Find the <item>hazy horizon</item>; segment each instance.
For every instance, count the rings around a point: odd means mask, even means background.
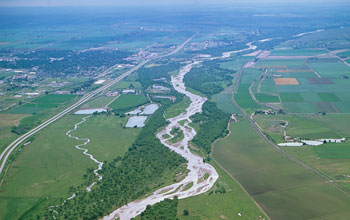
[[[179,5],[192,5],[196,6],[201,5],[219,5],[252,4],[258,4],[262,5],[271,4],[310,4],[314,3],[331,4],[348,4],[350,5],[349,1],[345,0],[288,0],[284,1],[278,0],[248,0],[244,1],[240,0],[239,1],[221,0],[216,1],[214,0],[165,0],[161,1],[157,0],[152,0],[144,1],[140,0],[128,1],[128,2],[120,0],[103,0],[99,1],[91,0],[77,0],[73,1],[67,0],[32,0],[28,1],[22,0],[0,0],[0,7],[48,7],[71,6],[156,6]]]

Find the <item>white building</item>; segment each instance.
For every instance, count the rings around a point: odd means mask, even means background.
[[[136,93],[136,91],[132,89],[126,89],[121,92],[124,94],[132,94]]]

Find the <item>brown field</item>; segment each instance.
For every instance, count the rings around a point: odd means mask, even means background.
[[[25,117],[30,116],[26,114],[0,114],[0,129],[4,127],[7,127],[18,126],[20,120]]]
[[[281,73],[298,72],[312,72],[312,70],[308,69],[280,69],[278,70],[275,71]]]
[[[332,80],[328,78],[307,78],[308,82],[311,84],[333,84]]]
[[[295,78],[274,78],[275,84],[278,85],[299,85],[299,83],[297,79]]]
[[[7,42],[0,42],[0,45],[7,45],[9,43]]]

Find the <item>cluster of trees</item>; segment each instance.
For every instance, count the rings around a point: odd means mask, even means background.
[[[20,53],[13,55],[15,57],[14,61],[0,61],[0,67],[5,68],[22,69],[31,69],[35,67],[38,67],[37,73],[41,76],[62,77],[73,75],[91,75],[91,73],[98,72],[108,68],[118,63],[125,63],[127,62],[123,59],[133,54],[129,52],[117,50],[105,49],[107,50],[89,50],[84,52],[69,50],[42,50]]]
[[[73,94],[77,92],[89,89],[93,84],[95,80],[91,79],[88,80],[71,89],[70,93]]]
[[[177,220],[176,216],[177,212],[178,198],[174,196],[174,199],[167,199],[152,206],[149,205],[144,212],[141,213],[141,220]]]
[[[184,158],[174,152],[163,146],[155,136],[156,131],[167,123],[163,117],[164,110],[169,106],[164,104],[158,111],[153,114],[147,124],[142,130],[126,154],[121,158],[119,157],[111,162],[105,163],[100,173],[104,179],[96,185],[90,193],[85,191],[86,184],[79,186],[76,198],[70,200],[64,205],[56,209],[60,214],[58,219],[97,219],[109,213],[115,209],[122,206],[151,192],[165,184],[164,181],[166,175],[179,168],[182,163],[186,162]],[[91,172],[88,172],[84,177],[90,182],[89,177]],[[50,219],[53,214],[48,212],[44,215]]]
[[[211,144],[217,139],[223,137],[227,134],[227,124],[229,120],[230,115],[224,112],[217,107],[216,103],[208,101],[203,105],[203,109],[202,113],[198,113],[192,116],[192,123],[199,123],[199,129],[197,132],[197,134],[192,141],[196,146],[203,150],[209,155],[211,151]]]
[[[180,68],[180,64],[172,62],[173,63],[170,63],[150,68],[145,68],[145,67],[138,70],[138,80],[142,85],[143,89],[146,89],[155,83],[152,79],[158,79],[163,78],[167,79],[168,82],[170,81],[170,77],[169,72],[171,72],[179,69]],[[166,86],[169,86],[169,83],[156,82],[158,84]]]
[[[220,68],[219,63],[213,60],[214,61],[209,61],[203,62],[202,66],[198,68],[193,68],[190,72],[185,75],[184,80],[187,86],[204,94],[209,98],[213,95],[218,93],[224,90],[223,83],[227,83],[228,86],[232,84],[232,79],[233,79],[232,75],[234,72],[230,71]]]
[[[40,114],[34,114],[30,116],[22,119],[20,121],[18,126],[13,126],[10,131],[18,135],[21,135],[27,132],[31,129],[40,124],[45,116],[46,115]]]

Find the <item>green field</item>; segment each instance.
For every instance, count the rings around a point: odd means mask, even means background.
[[[300,93],[295,92],[293,93],[280,93],[280,95],[282,102],[304,102],[304,100]]]
[[[318,113],[319,111],[313,103],[283,103],[282,105],[284,110],[289,113]]]
[[[178,213],[177,217],[181,220],[192,220],[209,219],[214,220],[231,219],[229,220],[238,219],[262,219],[258,216],[265,217],[264,213],[261,211],[250,197],[235,180],[214,162],[212,164],[218,172],[220,177],[217,182],[211,190],[201,195],[179,200],[178,207]],[[186,216],[183,215],[183,210],[188,210],[190,215]],[[220,189],[224,189],[226,193],[219,192]],[[238,213],[242,213],[242,217],[238,217]]]
[[[233,114],[238,113],[238,111],[236,107],[233,102],[232,98],[233,86],[228,86],[230,87],[225,88],[225,90],[220,93],[213,96],[213,100],[217,105],[219,109],[226,113]]]
[[[10,206],[15,202],[23,205],[7,219],[16,219],[14,217],[22,214],[33,205],[36,200],[44,197],[55,198],[65,198],[71,196],[68,193],[71,186],[78,186],[84,182],[83,176],[86,172],[86,168],[94,168],[98,166],[81,152],[73,147],[80,142],[66,136],[65,134],[68,130],[73,128],[73,125],[81,120],[82,116],[72,115],[68,115],[51,125],[36,136],[34,141],[23,149],[15,162],[10,168],[5,183],[1,186],[0,199],[9,203],[7,204],[2,204],[0,212],[0,219],[3,219],[7,212],[5,206]],[[123,156],[135,139],[141,129],[122,129],[127,119],[114,116],[106,116],[102,115],[90,118],[75,131],[71,133],[80,137],[87,137],[91,138],[91,142],[86,146],[90,153],[94,154],[99,161],[109,161],[117,156]]]
[[[262,93],[264,93],[274,95],[278,95],[277,92],[274,80],[270,78],[266,78],[268,79],[265,79],[261,85],[261,88],[260,89]]]
[[[281,122],[287,121],[288,125],[286,129],[288,136],[295,137],[299,137],[305,139],[337,138],[341,138],[347,136],[349,132],[345,125],[350,119],[350,117],[345,115],[341,115],[340,114],[341,118],[334,118],[338,115],[315,116],[311,115],[282,115],[264,116],[256,115],[255,119],[260,126],[271,136],[274,136],[278,134],[282,135],[283,134],[279,131],[283,130],[277,125]],[[335,129],[337,127],[337,123],[339,123],[339,127]],[[340,120],[345,120],[345,122],[341,122]],[[277,139],[281,140],[282,136]]]
[[[319,73],[321,77],[331,77],[338,78],[344,76],[349,76],[350,74],[350,67],[346,66],[343,62],[337,61],[339,62],[328,62],[324,61],[326,62],[309,62],[310,66],[318,73]]]
[[[344,144],[327,144],[316,147],[309,146],[305,146],[300,148],[285,148],[288,152],[292,154],[298,158],[304,161],[311,166],[321,171],[326,174],[341,185],[348,190],[350,190],[350,186],[349,182],[348,173],[350,173],[349,145],[348,142]]]
[[[190,99],[186,96],[187,97],[184,97],[182,101],[170,106],[170,107],[166,109],[165,114],[165,118],[172,118],[179,115],[180,114],[186,111],[186,108],[189,107],[190,103],[191,103]]]
[[[350,143],[346,142],[348,143],[338,144],[332,143],[328,143],[319,147],[314,147],[314,149],[318,156],[323,159],[350,159]]]
[[[321,54],[325,54],[329,52],[327,50],[323,50],[305,49],[286,49],[284,50],[273,50],[271,53],[272,56],[313,56]]]
[[[326,184],[323,180],[291,161],[284,157],[260,137],[246,121],[239,121],[241,122],[231,124],[231,135],[226,139],[218,141],[214,148],[214,158],[238,180],[248,192],[262,207],[272,219],[282,219],[286,220],[291,219],[319,219],[339,215],[344,215],[344,219],[350,218],[350,213],[348,213],[350,202],[350,198],[330,185]]]
[[[316,73],[310,72],[275,72],[277,73],[273,73],[277,75],[282,75],[283,78],[298,78],[299,84],[300,82],[300,80],[304,78],[313,78],[318,77],[314,74]]]
[[[318,93],[318,94],[322,100],[322,101],[327,102],[338,102],[342,101],[335,95],[337,94],[331,93]]]
[[[34,99],[30,102],[16,108],[6,111],[6,113],[15,114],[30,114],[39,112],[43,110],[55,108],[59,107],[60,105],[65,103],[71,100],[76,96],[72,95],[61,95],[53,94],[51,95],[47,95]]]
[[[282,59],[278,59],[276,60],[264,60],[260,62],[255,66],[257,67],[261,67],[271,69],[279,69],[294,68],[296,67],[301,68],[299,67],[306,68],[304,67],[309,68],[305,65],[305,61],[301,59],[288,59],[284,60]]]
[[[228,93],[224,92],[222,93],[220,93],[214,96],[214,99],[219,109],[220,109],[226,113],[233,114],[238,113],[238,111],[232,101],[232,93]]]
[[[232,70],[238,70],[239,68],[253,58],[250,57],[239,57],[231,61],[220,62],[220,67],[225,69]]]
[[[102,96],[100,97],[99,97],[90,101],[82,106],[82,108],[101,108],[106,106],[107,105],[117,97],[109,96]]]
[[[304,101],[303,97],[299,94],[301,93],[293,92],[289,92],[291,93],[280,93],[280,96],[282,100],[282,102],[304,102]]]
[[[260,102],[269,103],[275,102],[276,104],[276,102],[279,103],[280,101],[278,96],[268,95],[270,94],[257,93],[259,94],[255,94],[256,99]]]
[[[235,100],[240,106],[241,107],[245,109],[255,109],[259,108],[259,105],[254,102],[250,95],[249,90],[249,84],[240,84],[237,94],[234,95],[234,98]]]
[[[0,114],[0,153],[8,144],[12,143],[10,142],[19,136],[12,132],[11,133],[11,129],[13,126],[17,126],[19,124],[20,120],[28,116],[29,115],[11,114]]]
[[[131,87],[137,88],[141,88],[141,84],[140,83],[136,81],[132,81],[122,80],[111,87],[112,91],[114,89],[127,89]]]
[[[124,109],[128,109],[133,107],[137,107],[144,104],[148,102],[148,99],[143,95],[120,95],[118,99],[117,99],[112,103],[108,106],[114,110]]]
[[[266,116],[256,115],[254,118],[255,120],[275,143],[279,143],[284,142],[283,137],[284,128],[281,128],[280,123],[288,121],[287,134],[292,137],[298,137],[308,139],[333,138],[339,138],[348,137],[350,133],[348,126],[350,122],[350,114],[328,114],[324,116],[310,115],[288,115]],[[297,148],[289,147],[283,148],[311,166],[325,173],[346,188],[350,190],[350,185],[347,179],[347,173],[350,173],[349,144],[348,142],[341,144],[333,144],[329,143],[318,147],[305,146]]]
[[[346,58],[350,57],[350,51],[346,51],[342,52],[335,54],[343,58]]]

